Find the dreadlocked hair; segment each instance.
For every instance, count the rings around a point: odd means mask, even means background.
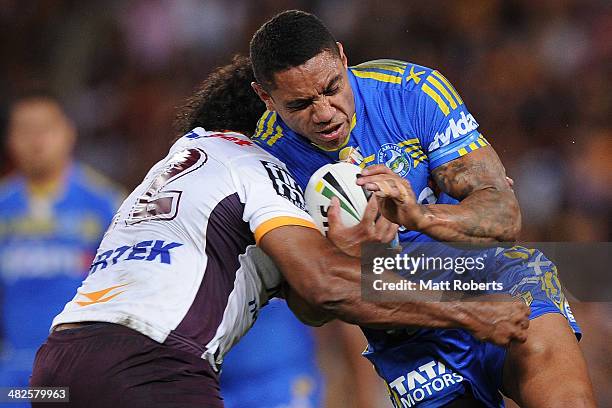
[[[257,122],[265,109],[265,105],[251,87],[251,82],[255,81],[251,63],[249,58],[241,55],[235,55],[231,63],[217,68],[200,84],[194,94],[187,98],[183,106],[179,109],[174,122],[174,128],[177,132],[179,137],[196,127],[201,127],[207,130],[214,131],[229,130],[252,136]]]

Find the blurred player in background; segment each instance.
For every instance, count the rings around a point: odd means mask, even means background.
[[[316,344],[312,329],[299,321],[291,312],[283,300],[276,298],[258,313],[257,322],[245,337],[235,346],[224,360],[223,371],[221,378],[221,385],[225,402],[227,408],[251,407],[256,408],[313,408],[322,406],[324,386],[317,364]]]
[[[62,108],[59,99],[45,90],[34,90],[15,99],[10,107],[7,137],[8,150],[15,172],[0,184],[0,278],[2,286],[2,313],[3,341],[0,358],[0,386],[24,386],[28,384],[35,352],[47,335],[52,318],[62,309],[66,299],[78,287],[90,265],[103,232],[108,226],[121,197],[120,191],[92,170],[74,161],[72,156],[76,138],[75,127]]]
[[[349,68],[344,50],[320,20],[307,12],[289,11],[278,15],[261,27],[251,40],[251,57],[257,82],[252,85],[269,110],[260,119],[254,141],[285,162],[301,186],[305,187],[312,173],[325,164],[337,161],[349,161],[363,167],[378,164],[383,166],[364,171],[370,183],[376,183],[382,195],[402,189],[401,206],[393,201],[384,201],[390,220],[404,225],[400,240],[415,249],[420,243],[438,241],[491,242],[516,240],[520,229],[520,213],[517,201],[505,178],[505,170],[493,149],[477,129],[478,124],[452,85],[437,71],[414,64],[395,60],[375,60]],[[392,402],[397,407],[407,406],[437,407],[442,406],[503,405],[500,389],[524,407],[594,406],[593,394],[585,362],[576,340],[580,332],[557,278],[555,266],[538,251],[514,248],[494,255],[495,263],[489,273],[490,280],[501,279],[506,289],[532,307],[530,334],[527,343],[513,345],[507,350],[482,343],[464,331],[426,330],[405,333],[365,330],[370,345],[366,353],[388,385]],[[360,225],[330,237],[341,249],[343,237],[358,238]],[[453,371],[459,380],[439,383],[439,379]],[[398,176],[408,180],[411,188],[397,182]],[[561,372],[564,381],[556,381]]]

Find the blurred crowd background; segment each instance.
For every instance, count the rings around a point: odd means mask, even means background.
[[[0,0],[0,124],[5,125],[10,97],[35,83],[47,84],[64,99],[67,112],[78,128],[77,157],[131,191],[152,164],[165,154],[174,135],[171,126],[176,108],[213,67],[227,63],[234,53],[247,53],[250,37],[260,25],[280,10],[298,8],[317,14],[343,44],[351,65],[377,58],[396,58],[439,69],[454,85],[514,179],[523,214],[523,240],[528,241],[610,241],[612,234],[612,5],[608,0],[507,0],[403,1],[179,0],[83,1],[75,0]],[[580,304],[575,312],[586,333],[583,345],[589,361],[601,406],[612,406],[612,351],[609,340],[612,331],[610,304]],[[322,364],[341,388],[351,385],[335,362],[334,345],[322,346]],[[0,175],[8,174],[13,167],[3,143],[0,152]],[[330,406],[344,406],[331,398]],[[321,341],[334,341],[328,334]]]

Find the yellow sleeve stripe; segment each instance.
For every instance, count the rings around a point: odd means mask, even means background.
[[[405,68],[397,67],[399,66],[380,64],[376,64],[364,63],[366,64],[361,64],[355,67],[353,67],[353,70],[362,71],[368,69],[377,69],[389,71],[398,73],[402,75],[404,74]]]
[[[459,95],[455,89],[447,79],[441,74],[437,71],[433,71],[432,74],[434,75],[446,85],[450,90],[457,100],[459,105],[463,105],[463,102]]]
[[[268,145],[271,146],[279,139],[283,136],[283,134],[281,126],[277,125],[276,128],[276,132],[267,142]]]
[[[383,82],[399,84],[402,82],[401,76],[392,75],[375,72],[364,72],[356,70],[353,70],[353,74],[358,77],[363,78],[370,79],[374,79]]]
[[[301,218],[288,216],[280,216],[268,220],[259,225],[256,229],[254,233],[256,243],[258,244],[262,237],[267,233],[279,227],[292,225],[305,227],[312,228],[318,230],[314,223],[310,221]]]
[[[409,151],[418,150],[416,151],[421,150],[421,148],[420,144],[411,144],[413,145],[409,145],[406,149],[406,151],[411,152]]]
[[[428,157],[423,151],[421,147],[420,142],[417,137],[412,139],[409,139],[399,143],[398,146],[402,147],[406,145],[405,150],[414,160],[414,167],[416,168],[422,162],[428,161]]]
[[[463,147],[458,150],[459,155],[462,156],[468,153],[479,149],[488,145],[488,144],[484,139],[483,137],[479,137],[475,142],[472,142],[468,145]]]
[[[419,143],[419,139],[417,138],[414,138],[410,139],[403,141],[398,144],[398,146],[402,147],[403,146],[414,144],[418,144]]]
[[[427,156],[419,149],[420,150],[409,152],[411,151],[407,151],[408,154],[412,157],[421,161],[423,161],[428,160]]]
[[[436,102],[441,110],[444,114],[446,116],[449,114],[450,110],[447,104],[443,101],[442,97],[438,94],[430,87],[426,84],[423,84],[422,89],[422,90]]]
[[[427,160],[426,156],[420,155],[414,153],[410,153],[410,155],[413,159],[414,163],[414,167],[417,168],[420,163],[424,162],[428,161]]]
[[[446,99],[450,104],[452,109],[458,108],[457,107],[457,105],[455,101],[451,96],[449,93],[440,82],[431,76],[428,76],[426,80],[434,86]]]
[[[367,61],[363,63],[357,65],[356,67],[363,67],[371,65],[372,65],[394,66],[400,68],[405,69],[408,63],[403,61],[391,59],[377,59],[375,60]]]

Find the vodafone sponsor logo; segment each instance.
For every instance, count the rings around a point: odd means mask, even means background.
[[[429,151],[432,151],[441,147],[449,144],[454,140],[466,135],[474,130],[479,126],[474,117],[470,114],[466,115],[465,112],[461,112],[461,116],[456,122],[455,119],[450,119],[449,125],[443,133],[438,133],[434,136],[434,140],[429,146]]]
[[[388,384],[395,397],[392,399],[397,408],[417,407],[418,403],[426,399],[434,394],[463,381],[464,377],[448,368],[440,361],[433,360],[422,365],[415,370],[409,372],[404,376],[400,376]]]

